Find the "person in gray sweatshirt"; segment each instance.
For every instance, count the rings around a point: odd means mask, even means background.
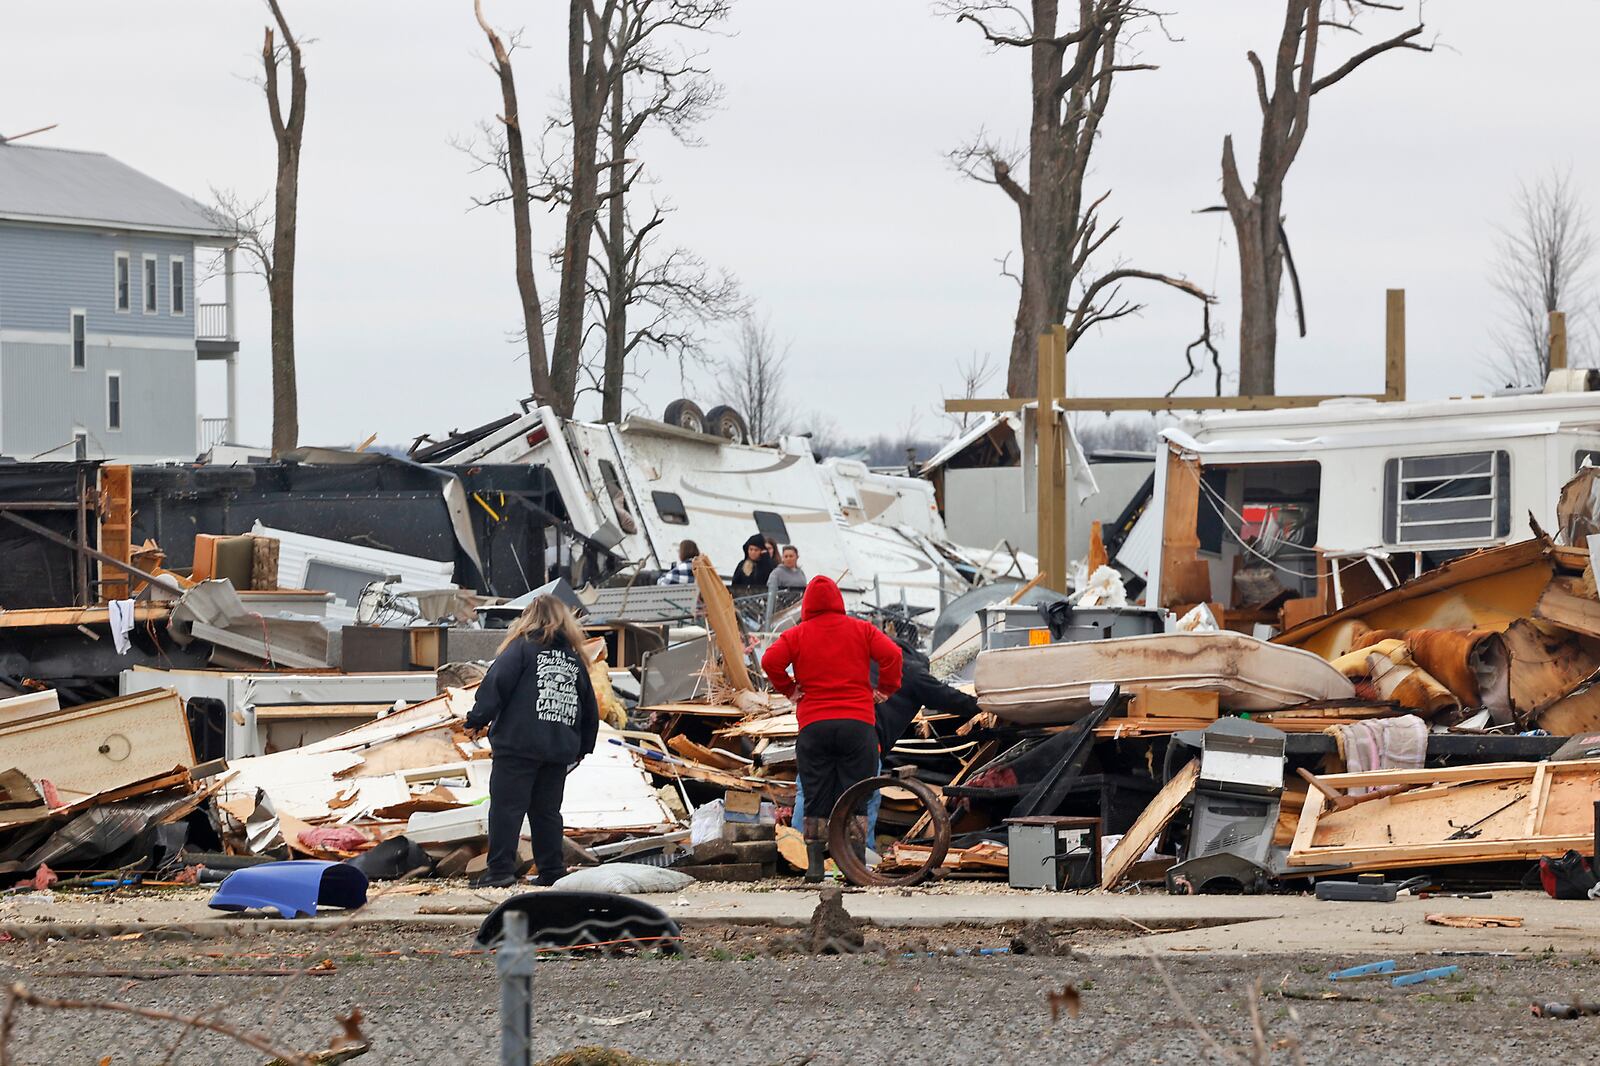
[[[786,545],[782,548],[780,564],[773,568],[768,578],[767,586],[769,591],[792,590],[803,591],[807,584],[807,577],[799,565],[799,556],[798,549],[792,545]]]

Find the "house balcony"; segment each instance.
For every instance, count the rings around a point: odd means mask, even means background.
[[[231,308],[227,302],[219,303],[198,303],[195,308],[196,314],[196,336],[197,354],[199,358],[223,358],[236,354],[240,347],[232,322]]]

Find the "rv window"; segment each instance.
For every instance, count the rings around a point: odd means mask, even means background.
[[[1497,451],[1389,459],[1385,467],[1385,541],[1400,544],[1488,540],[1509,534],[1509,454],[1504,451]]]
[[[608,498],[612,504],[622,531],[627,534],[637,533],[637,526],[629,508],[627,499],[613,464],[609,460],[600,459],[598,463]]]
[[[763,535],[771,538],[780,545],[791,542],[782,516],[774,512],[766,511],[754,511],[753,516],[758,529]]]
[[[1574,473],[1581,471],[1585,465],[1600,467],[1600,450],[1580,449],[1575,452]]]
[[[678,494],[661,491],[652,491],[652,497],[654,505],[662,521],[668,524],[681,525],[687,525],[689,520],[681,498]]]

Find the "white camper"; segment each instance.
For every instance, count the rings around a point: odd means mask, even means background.
[[[576,532],[610,546],[635,569],[661,569],[674,562],[679,541],[691,538],[727,577],[742,556],[743,541],[757,532],[799,547],[804,571],[834,577],[852,600],[935,609],[971,586],[958,565],[971,556],[946,543],[929,485],[917,479],[878,474],[844,460],[817,463],[805,438],[787,437],[780,447],[750,446],[633,415],[616,425],[561,419],[551,408],[539,406],[450,458],[451,463],[538,463],[551,470]],[[1014,562],[1008,557],[994,562],[997,573]]]
[[[1117,561],[1148,581],[1146,603],[1171,608],[1204,599],[1230,609],[1245,607],[1235,575],[1248,569],[1270,577],[1296,598],[1315,595],[1320,567],[1334,606],[1424,572],[1454,555],[1530,536],[1528,517],[1553,530],[1559,489],[1583,464],[1600,465],[1600,392],[1567,392],[1416,402],[1330,401],[1314,408],[1196,415],[1162,434],[1166,445],[1150,504],[1118,552]]]

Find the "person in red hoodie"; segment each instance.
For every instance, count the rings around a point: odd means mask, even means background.
[[[783,633],[762,656],[762,668],[774,689],[796,701],[799,730],[796,753],[806,810],[803,827],[808,853],[807,882],[822,881],[828,818],[846,788],[875,775],[879,753],[875,725],[876,705],[895,693],[901,685],[902,653],[895,643],[869,622],[846,615],[842,595],[833,580],[822,575],[809,581],[802,600],[801,622]],[[860,820],[859,835],[865,841],[865,801],[855,813]],[[870,682],[870,663],[879,667],[876,692]]]

